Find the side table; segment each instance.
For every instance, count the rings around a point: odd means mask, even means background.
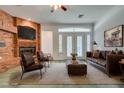
[[[124,82],[124,61],[120,61],[119,63],[120,65],[120,69],[122,74],[122,78],[120,80]]]

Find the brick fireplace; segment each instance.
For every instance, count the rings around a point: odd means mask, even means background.
[[[20,59],[19,54],[22,52],[31,52],[35,54],[36,54],[36,51],[40,51],[40,36],[41,28],[40,24],[39,24],[35,22],[29,21],[25,19],[17,18],[19,17],[14,17],[5,12],[1,10],[0,11],[0,72],[2,72],[6,71],[10,68],[12,68],[18,65],[20,65]],[[33,28],[36,31],[35,36],[36,37],[35,40],[31,40],[23,39],[18,37],[18,31],[17,26],[24,26]]]

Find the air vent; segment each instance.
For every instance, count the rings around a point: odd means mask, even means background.
[[[83,14],[79,14],[78,17],[78,18],[82,18],[84,15]]]

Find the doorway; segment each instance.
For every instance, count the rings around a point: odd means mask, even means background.
[[[68,33],[66,34],[67,38],[67,42],[66,40],[67,44],[66,51],[67,49],[66,53],[67,51],[67,58],[70,58],[71,57],[71,53],[77,53],[77,57],[79,58],[83,58],[84,56],[84,54],[85,50],[84,52],[85,48],[84,50],[86,44],[85,43],[85,39],[86,41],[84,34],[82,33],[77,33],[79,32],[75,33]]]

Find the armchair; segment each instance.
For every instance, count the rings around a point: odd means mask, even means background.
[[[22,79],[24,73],[37,70],[40,70],[40,74],[42,78],[41,68],[42,70],[43,66],[41,63],[35,63],[33,56],[33,54],[31,53],[22,53],[21,55],[21,59],[20,63],[21,63],[22,72],[21,79]]]

